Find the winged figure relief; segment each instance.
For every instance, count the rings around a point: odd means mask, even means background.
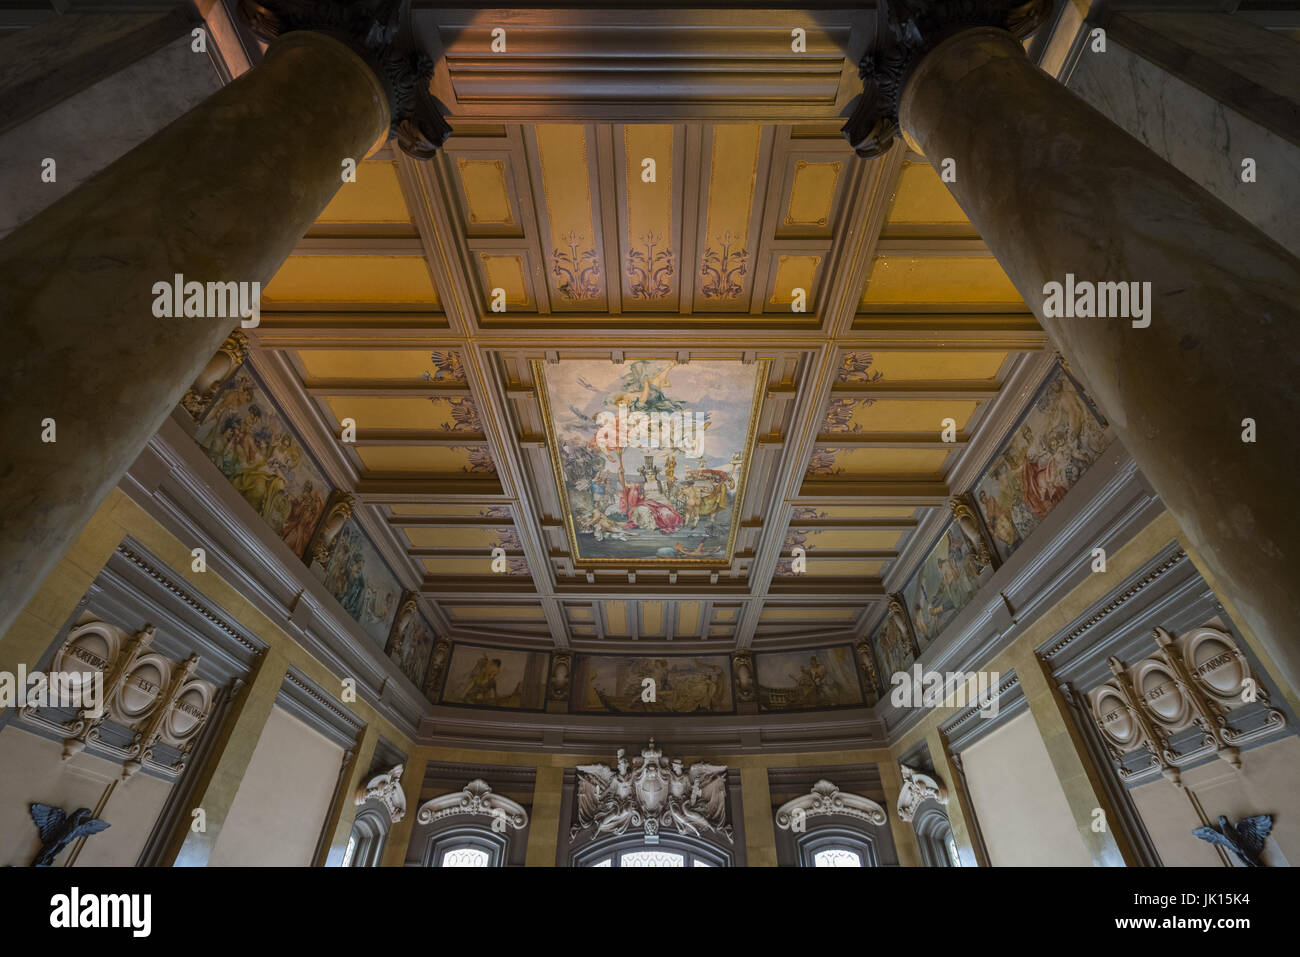
[[[644,827],[646,835],[656,835],[661,827],[671,827],[680,833],[700,837],[712,832],[733,841],[732,828],[727,824],[726,797],[726,766],[697,763],[686,769],[681,758],[667,762],[652,741],[630,765],[622,749],[618,750],[616,770],[602,764],[578,766],[575,823],[571,829],[571,838],[583,830],[592,829],[595,837],[607,834],[623,834],[632,826]]]
[[[1234,852],[1247,867],[1264,867],[1260,856],[1273,824],[1272,815],[1262,814],[1240,819],[1234,827],[1224,815],[1219,816],[1219,828],[1205,826],[1194,829],[1193,834],[1209,843],[1222,846]]]
[[[76,839],[103,831],[110,826],[107,822],[95,818],[91,810],[83,807],[75,810],[70,816],[60,808],[40,803],[33,803],[30,807],[30,814],[38,829],[42,847],[32,863],[34,867],[51,867],[59,853]]]

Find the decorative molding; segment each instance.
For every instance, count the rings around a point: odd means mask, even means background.
[[[364,722],[347,710],[333,698],[320,689],[295,669],[291,667],[285,675],[276,703],[346,750],[354,749],[365,726]]]
[[[1187,558],[1186,552],[1180,548],[1174,553],[1095,612],[1069,632],[1063,635],[1045,649],[1038,652],[1038,656],[1041,660],[1049,662],[1069,645],[1121,607],[1128,601],[1143,591]]]
[[[917,810],[924,801],[932,799],[940,804],[948,804],[948,795],[944,786],[933,777],[901,763],[902,783],[898,803],[898,814],[902,821],[911,822]]]
[[[607,834],[624,834],[632,825],[643,828],[647,845],[658,843],[660,826],[672,826],[680,833],[700,837],[706,832],[718,834],[734,844],[733,832],[727,816],[727,766],[697,763],[685,770],[681,759],[665,760],[651,737],[647,747],[629,768],[624,749],[618,749],[615,770],[603,764],[583,765],[576,767],[576,822],[570,829],[571,841],[581,830],[592,829],[595,839]]]
[[[923,57],[945,40],[964,30],[980,27],[992,27],[1008,31],[1020,41],[1029,36],[1052,12],[1052,0],[884,0],[879,9],[883,16],[884,29],[878,34],[876,52],[865,52],[859,64],[863,93],[855,110],[843,128],[844,135],[860,157],[873,158],[887,152],[900,134],[899,110],[902,93],[910,73]]]
[[[390,821],[395,824],[403,820],[406,810],[406,799],[400,783],[404,767],[401,763],[385,773],[375,776],[366,784],[358,788],[354,800],[355,806],[360,806],[373,799],[382,804],[387,811]]]
[[[460,791],[434,798],[422,804],[417,813],[417,822],[423,826],[453,815],[486,816],[494,821],[494,831],[498,820],[503,822],[502,831],[506,825],[519,831],[528,824],[528,815],[523,806],[509,798],[493,793],[490,786],[481,779],[473,779]]]
[[[823,815],[845,815],[879,827],[887,823],[887,813],[884,807],[871,799],[842,791],[830,781],[823,779],[815,783],[810,793],[788,801],[779,808],[775,817],[776,826],[783,830],[801,830],[805,818]]]
[[[117,553],[158,583],[167,591],[182,601],[254,655],[259,656],[265,651],[264,646],[254,643],[231,625],[193,597],[187,590],[152,564],[147,558],[138,552],[127,542],[122,542],[117,549]]]

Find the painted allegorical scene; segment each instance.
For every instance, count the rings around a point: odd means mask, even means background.
[[[394,623],[386,654],[397,664],[400,671],[418,687],[422,688],[435,640],[434,632],[422,615],[412,605],[406,605]]]
[[[572,709],[578,711],[616,713],[730,713],[733,709],[730,664],[728,657],[669,656],[651,657],[617,656],[579,656],[574,669]],[[653,679],[653,685],[648,685],[644,679]]]
[[[974,551],[957,524],[950,522],[942,535],[902,590],[920,651],[924,651],[975,595],[983,581],[992,574],[991,568],[978,569]]]
[[[672,360],[639,360],[616,365],[608,360],[573,360],[534,364],[535,375],[543,383],[553,464],[564,501],[570,544],[579,560],[588,562],[697,563],[725,564],[730,558],[758,406],[757,389],[766,376],[766,364],[700,360],[681,365]]]
[[[544,653],[456,644],[452,653],[442,699],[442,703],[487,707],[540,710],[544,707],[550,656]]]
[[[1110,441],[1110,434],[1068,375],[1058,366],[1046,379],[1031,406],[975,488],[974,498],[1000,558],[1009,558],[1105,450]]]
[[[852,706],[863,704],[863,695],[852,650],[848,645],[795,652],[759,653],[754,655],[760,710],[771,711]]]
[[[300,559],[305,553],[332,489],[307,451],[248,369],[242,367],[224,383],[195,432],[195,440],[239,493]]]
[[[394,618],[397,613],[402,590],[398,580],[353,518],[349,518],[339,532],[327,564],[313,563],[312,571],[350,616],[382,647],[386,645]]]
[[[887,615],[871,636],[870,642],[876,659],[878,676],[882,684],[881,693],[888,691],[893,674],[907,671],[915,659],[911,639],[892,615]]]

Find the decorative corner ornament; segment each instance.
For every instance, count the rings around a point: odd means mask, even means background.
[[[932,799],[941,804],[947,804],[948,798],[946,790],[935,778],[915,770],[904,764],[900,764],[902,783],[898,803],[899,818],[905,822],[911,822],[919,806],[927,800]]]
[[[779,829],[789,830],[797,817],[808,818],[821,815],[843,815],[855,818],[879,827],[887,823],[887,814],[884,807],[871,799],[842,791],[830,781],[823,779],[816,782],[810,793],[788,801],[779,808],[774,821]]]
[[[393,824],[399,823],[404,817],[406,810],[406,799],[399,782],[405,765],[399,764],[386,773],[374,777],[365,785],[358,788],[354,798],[355,805],[359,806],[371,799],[379,801],[386,809]]]
[[[899,109],[902,92],[912,69],[929,52],[949,37],[965,29],[988,27],[1004,29],[1020,40],[1031,34],[1051,14],[1052,0],[886,0],[878,7],[882,21],[877,37],[876,52],[869,51],[862,57],[859,66],[864,88],[854,111],[841,130],[859,157],[873,158],[886,153],[900,134]]]
[[[305,30],[326,34],[344,43],[367,62],[386,89],[391,112],[390,133],[404,152],[416,159],[430,160],[452,132],[428,89],[434,70],[434,60],[416,44],[411,25],[411,0],[239,0],[239,13],[255,35],[269,42],[290,31]]]

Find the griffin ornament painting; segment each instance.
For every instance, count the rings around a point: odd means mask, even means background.
[[[573,359],[533,363],[534,380],[538,383],[555,477],[563,502],[568,540],[578,561],[590,564],[688,564],[724,566],[730,564],[768,363],[732,360],[700,360],[683,364],[673,359],[641,359],[616,364],[607,359]]]

